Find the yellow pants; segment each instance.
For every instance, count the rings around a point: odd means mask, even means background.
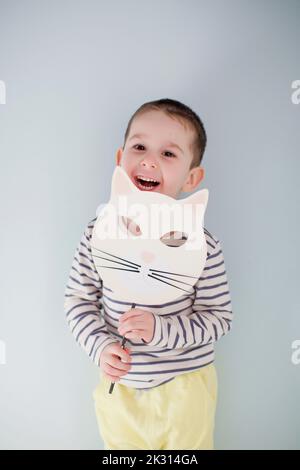
[[[213,362],[195,371],[178,375],[172,380],[149,390],[143,391],[128,387],[117,382],[111,395],[109,393],[110,381],[101,374],[101,380],[93,392],[93,396],[97,420],[100,434],[104,442],[105,450],[119,449],[168,450],[213,449],[213,439],[216,403],[217,399],[217,376],[215,367]]]

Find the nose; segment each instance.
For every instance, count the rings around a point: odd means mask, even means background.
[[[142,253],[141,251],[141,257],[144,262],[148,264],[152,262],[154,260],[155,256],[155,254],[151,252],[147,251],[143,251]]]
[[[141,163],[142,166],[145,167],[157,168],[157,165],[152,161],[154,160],[150,161],[152,160],[148,161],[150,162],[143,160]]]

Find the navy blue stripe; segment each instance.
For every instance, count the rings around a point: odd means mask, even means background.
[[[206,238],[207,247],[208,246],[212,248],[213,251],[215,249],[215,245],[212,245],[208,239]]]
[[[93,272],[99,276],[97,271],[89,266],[84,264],[79,261],[76,255],[75,254],[74,258],[77,262],[78,265],[89,270],[89,271]]]
[[[225,282],[223,282],[218,284],[214,284],[210,286],[206,286],[198,287],[195,286],[196,291],[207,289],[214,289],[221,286],[226,285],[228,284],[226,280]]]
[[[90,337],[90,336],[94,336],[95,334],[99,333],[99,329],[101,333],[101,329],[104,331],[106,330],[105,325],[103,325],[102,328],[97,328],[95,329],[91,332],[89,334],[86,338],[84,342],[85,347],[87,343],[87,342]],[[99,339],[99,336],[98,337]]]
[[[92,306],[91,301],[87,300],[85,301],[83,301],[79,304],[77,304],[71,308],[71,309],[67,311],[66,316],[68,316],[74,309],[82,306],[85,305]],[[64,296],[67,297],[67,295]]]
[[[179,336],[178,332],[176,335],[175,341],[171,349],[175,349],[177,344],[178,344]]]
[[[198,295],[195,299],[195,301],[198,300],[203,300],[214,299],[222,296],[225,295],[229,294],[229,291],[224,291],[224,292],[211,296],[202,296],[198,297]]]
[[[225,270],[222,272],[214,275],[208,276],[199,277],[201,278],[199,279],[200,281],[203,280],[211,279],[217,277],[224,276],[222,275],[226,274],[226,270]]]
[[[180,313],[185,311],[186,310],[190,310],[190,309],[193,304],[192,301],[189,305],[172,313],[164,313],[166,314],[160,313],[160,315],[161,317],[178,315]],[[109,307],[107,303],[103,300],[102,302],[104,307],[108,310],[121,315],[127,310],[119,310],[113,309],[110,307]],[[110,318],[114,320],[119,321],[119,318],[112,317],[109,313],[105,310],[106,315]],[[105,298],[106,297],[104,293],[103,298]]]
[[[173,369],[174,370],[167,369],[169,370],[162,370],[150,371],[144,372],[146,371],[138,372],[132,372],[128,371],[127,375],[151,375],[164,374],[168,374],[176,372],[188,371],[197,369],[198,367],[192,366],[192,367]],[[212,350],[210,353],[207,353],[200,357],[204,357],[210,355],[214,353]],[[145,365],[146,364],[142,363],[140,364],[136,364],[136,366],[141,365],[144,369]],[[161,363],[159,362],[155,362],[154,365],[158,365]],[[169,363],[173,361],[163,361]],[[214,361],[210,362],[205,364],[206,365]]]
[[[224,265],[224,260],[221,261],[221,262],[211,266],[204,267],[204,271],[207,270],[213,269],[222,265],[223,263]]]
[[[202,326],[194,319],[191,319],[191,326],[193,331],[193,333],[195,329],[194,330],[194,325],[197,325],[201,332],[201,342],[205,341],[204,340],[204,330]],[[194,333],[194,337],[195,337],[195,333]]]
[[[76,337],[76,341],[78,341],[80,336],[81,336],[81,335],[85,330],[87,328],[92,324],[96,322],[97,320],[94,319],[92,320],[80,330]]]
[[[92,255],[92,253],[91,248],[90,248],[85,244],[81,241],[80,240],[80,245],[81,245],[85,248],[86,248],[88,252]]]
[[[214,305],[213,307],[213,311],[215,312],[219,312],[223,313],[226,312],[232,314],[232,310],[218,309],[214,308]],[[201,308],[201,313],[204,312],[208,312],[208,313],[212,311],[212,309],[204,309],[202,310]]]
[[[85,317],[83,316],[90,315],[96,315],[98,318],[98,312],[94,311],[86,311],[84,312],[83,312],[68,320],[68,324],[69,323],[72,321],[76,320],[78,318]]]
[[[101,284],[102,280],[100,278],[98,279],[92,278],[90,277],[86,274],[77,270],[75,267],[75,266],[72,265],[71,270],[73,269],[74,270],[81,276],[82,276],[86,277],[92,281],[96,282]]]
[[[70,279],[81,286],[95,287],[95,284],[91,283],[83,283],[79,281],[75,278],[70,275],[69,278]]]
[[[214,310],[214,308],[212,308],[212,305],[199,304],[195,304],[192,306],[208,307],[209,310]],[[231,302],[230,300],[226,302],[221,304],[214,305],[213,307],[220,307],[225,306],[232,303]]]
[[[179,317],[178,316],[178,321],[182,329],[184,338],[184,346],[187,342],[187,340],[186,331],[184,325],[181,318]]]
[[[81,321],[85,319],[86,317],[91,315],[91,313],[87,314],[89,315],[86,314],[80,318],[78,320],[74,326],[72,327],[71,332],[73,333],[74,331]],[[98,315],[96,315],[96,318],[99,319]],[[69,321],[69,324],[72,320],[73,321],[73,319]],[[95,319],[94,321],[96,321]]]
[[[187,300],[188,298],[188,296],[183,296],[183,298],[180,297],[179,300],[174,301],[165,303],[163,304],[144,304],[136,303],[136,307],[141,306],[151,308],[165,308],[163,307],[174,305]],[[120,301],[114,299],[103,293],[103,297],[109,299],[111,302],[123,305],[132,305],[132,302],[128,302]]]
[[[91,349],[89,353],[90,358],[91,357],[93,353],[94,348],[96,344],[99,339],[99,337],[95,337],[95,339]]]
[[[209,259],[211,259],[220,255],[221,253],[222,255],[222,250],[218,250],[220,251],[215,254],[212,254],[207,257],[207,261]]]

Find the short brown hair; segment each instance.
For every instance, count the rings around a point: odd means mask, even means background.
[[[131,125],[135,117],[149,111],[154,110],[165,112],[168,116],[179,120],[184,127],[188,126],[194,131],[194,138],[191,147],[193,156],[190,168],[191,169],[200,165],[201,163],[206,146],[207,140],[206,132],[203,123],[197,114],[190,108],[184,104],[176,100],[166,98],[147,102],[145,103],[138,108],[129,120],[124,137],[123,150],[130,132]]]

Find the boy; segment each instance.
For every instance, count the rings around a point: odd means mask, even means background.
[[[154,304],[142,309],[118,301],[101,282],[91,255],[90,240],[96,217],[88,225],[76,251],[65,295],[64,306],[70,328],[76,339],[100,370],[101,380],[93,393],[100,434],[104,441],[105,449],[213,449],[213,438],[217,391],[217,378],[214,363],[214,343],[230,330],[233,317],[229,290],[222,251],[219,240],[204,229],[208,252],[205,266],[201,276],[195,285],[195,297],[161,305]],[[157,191],[177,199],[181,192],[192,192],[204,178],[204,170],[200,165],[206,145],[206,133],[202,122],[192,110],[180,102],[168,98],[143,104],[130,119],[125,135],[123,148],[119,148],[116,153],[116,164],[122,166],[135,185],[142,191]],[[124,335],[131,347],[121,348],[121,340]],[[108,393],[110,382],[117,382],[112,395]],[[103,317],[98,316],[101,306],[104,310]],[[134,342],[141,339],[146,346]]]

